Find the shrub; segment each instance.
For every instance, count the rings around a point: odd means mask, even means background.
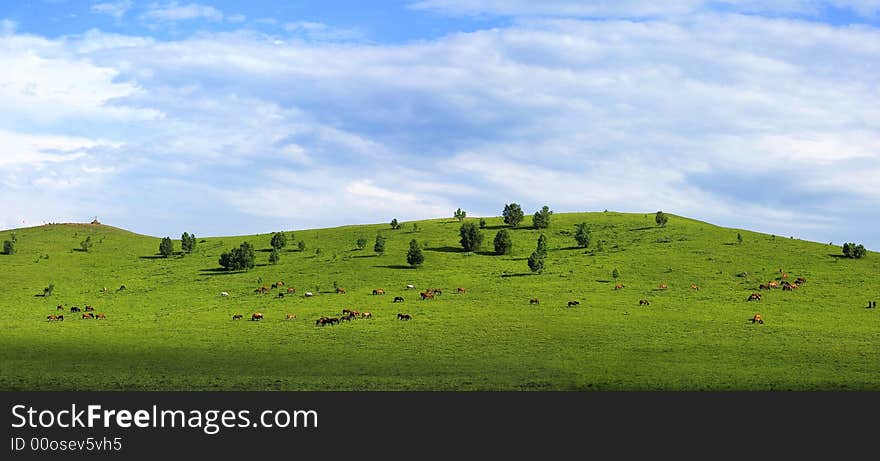
[[[533,226],[538,229],[548,228],[550,224],[550,219],[552,215],[552,211],[545,204],[540,211],[536,212],[533,216]]]
[[[528,259],[528,265],[531,271],[539,274],[543,272],[544,266],[544,256],[537,251],[534,251]]]
[[[486,227],[487,223],[485,219],[484,218],[480,218],[479,222],[479,226],[481,230],[482,229]]]
[[[52,295],[54,291],[54,284],[49,284],[48,286],[44,288],[43,292],[43,296],[48,297]]]
[[[300,240],[297,245],[298,246],[298,250],[301,252],[305,251],[306,247],[306,243],[304,241]]]
[[[512,240],[509,232],[505,229],[501,229],[496,235],[494,239],[494,249],[496,254],[503,255],[510,254],[512,251]]]
[[[460,231],[460,242],[465,251],[471,252],[477,250],[481,247],[483,239],[483,234],[473,222],[471,222],[462,224]]]
[[[416,239],[412,239],[410,243],[408,252],[407,253],[407,263],[413,267],[417,267],[424,263],[424,256],[420,247]]]
[[[541,256],[546,256],[548,249],[548,241],[547,237],[543,234],[541,234],[537,242],[536,250]]]
[[[737,240],[738,244],[742,244],[743,242],[743,238],[741,234],[742,233],[737,233]]]
[[[516,203],[512,203],[510,204],[506,204],[502,213],[504,223],[512,227],[518,227],[519,223],[524,219],[524,214],[520,205]]]
[[[612,272],[612,278],[616,280],[620,277],[620,274],[617,268],[614,268]]]

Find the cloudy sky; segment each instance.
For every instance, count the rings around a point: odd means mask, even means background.
[[[826,242],[856,241],[880,248],[880,0],[705,0],[531,1],[524,0],[268,1],[33,0],[0,3],[0,228],[92,219],[151,235],[180,235],[184,230],[207,236],[449,216],[459,206],[473,215],[499,215],[504,203],[517,201],[529,212],[547,203],[554,211],[665,211],[725,225]]]

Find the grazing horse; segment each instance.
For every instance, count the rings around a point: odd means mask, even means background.
[[[313,293],[311,292],[307,292],[303,295],[306,297],[312,297],[313,295]]]
[[[769,283],[768,281],[768,286],[771,288],[779,288],[779,284],[775,281],[770,281]]]
[[[771,288],[769,284],[760,284],[758,288],[761,289],[770,290]]]
[[[409,290],[416,288],[413,286],[415,285],[409,284],[407,286],[406,284],[406,289]]]
[[[752,293],[748,298],[747,300],[750,301],[757,300],[761,300],[761,295],[757,293]]]
[[[457,290],[457,294],[464,294],[466,293],[466,289],[461,287],[458,287]]]
[[[574,306],[579,305],[579,301],[569,301],[567,304],[568,307],[570,307]]]
[[[792,291],[796,289],[797,289],[798,286],[793,284],[786,284],[782,286],[783,291]]]
[[[292,320],[297,318],[295,314],[286,314],[286,316],[285,320]]]
[[[806,279],[803,277],[798,277],[795,282],[795,283],[799,285],[802,284],[806,283]]]
[[[70,312],[73,313],[79,312],[81,311],[79,307],[75,306],[74,306],[70,308]]]
[[[394,297],[393,303],[404,302],[404,298],[399,296],[395,296],[397,297]]]
[[[275,284],[279,287],[281,287],[285,285],[283,281],[279,281]]]
[[[372,314],[369,312],[365,312],[361,313],[361,318],[372,318]]]
[[[98,319],[106,319],[106,317],[104,313],[97,313],[94,318],[97,320]]]
[[[661,284],[657,287],[661,290],[665,290],[668,289],[668,285],[666,284]]]
[[[107,287],[103,287],[101,290],[102,293],[109,293],[109,288]]]
[[[277,295],[277,298],[284,298],[285,294],[281,292],[280,291]]]
[[[232,320],[239,320],[243,318],[243,315],[239,314],[235,314],[232,316]]]
[[[229,295],[229,293],[224,291],[220,293],[221,297],[228,297]]]
[[[316,320],[316,326],[324,326],[327,322],[328,318],[326,317],[322,317]]]
[[[435,297],[433,293],[429,292],[421,292],[420,295],[422,300],[429,299],[434,299]]]
[[[251,319],[252,321],[261,320],[264,318],[262,313],[257,312],[252,314],[252,318]]]
[[[339,294],[345,294],[346,292],[346,290],[345,289],[341,287],[337,287],[336,289],[336,293]]]
[[[411,320],[412,318],[413,317],[409,314],[398,313],[396,317],[400,320]]]
[[[761,315],[762,314],[755,314],[751,321],[753,324],[757,322],[757,323],[762,324],[764,323],[763,319]]]
[[[529,302],[530,304],[531,305],[540,304],[540,302],[538,298],[531,298]]]
[[[788,275],[787,273],[783,273],[781,277],[782,280],[784,280],[788,279]]]
[[[384,289],[373,289],[372,292],[373,295],[384,295],[385,293]]]
[[[639,300],[639,306],[646,305],[650,305],[650,303],[649,301],[645,299],[643,299]]]
[[[86,312],[95,311],[94,307],[89,305],[86,305],[84,308],[84,309]]]
[[[59,305],[56,306],[56,310],[59,311],[63,311],[66,309],[63,307],[64,306],[59,304]]]
[[[289,294],[295,293],[296,289],[292,287],[288,288],[287,288],[286,292]]]
[[[272,289],[276,289],[278,288],[278,284],[276,283],[272,283],[270,287]]]
[[[692,284],[690,287],[691,291],[692,290],[698,291],[699,290],[699,286],[695,284]]]
[[[345,316],[351,315],[354,311],[350,309],[346,308],[342,310],[342,315]]]
[[[615,284],[614,290],[619,290],[625,288],[625,285],[621,284],[617,284],[616,286]]]
[[[47,318],[48,321],[54,321],[58,319],[58,316],[54,315],[48,315]],[[62,317],[63,319],[63,316]]]
[[[87,313],[83,313],[82,315],[82,319],[94,319],[95,317],[93,313],[89,312]]]

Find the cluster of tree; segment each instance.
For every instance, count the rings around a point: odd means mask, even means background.
[[[850,258],[859,259],[866,256],[867,252],[864,246],[860,244],[850,243],[844,243],[842,250],[845,257]]]
[[[17,242],[17,235],[13,232],[10,237],[10,239],[4,241],[3,246],[3,253],[7,255],[12,255],[16,253],[15,246]]]
[[[545,235],[541,234],[538,240],[537,245],[535,250],[528,259],[528,265],[531,271],[537,273],[542,273],[545,265],[545,260],[548,248],[548,242]]]
[[[181,237],[181,248],[183,252],[187,254],[191,254],[196,248],[197,242],[195,234],[191,234],[187,232],[184,232]]]
[[[165,236],[161,241],[159,247],[159,253],[162,257],[169,258],[173,253],[173,242],[170,237]]]
[[[243,242],[238,248],[234,248],[227,252],[222,253],[219,259],[219,265],[228,270],[245,270],[253,268],[255,264],[255,251],[252,245],[248,242]]]

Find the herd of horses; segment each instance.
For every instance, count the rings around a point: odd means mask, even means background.
[[[107,316],[103,313],[96,313],[94,307],[90,305],[86,305],[81,309],[77,306],[70,307],[69,312],[74,313],[79,313],[83,311],[81,318],[86,319],[105,320]],[[64,321],[64,314],[52,314],[47,316],[47,321]],[[68,310],[62,305],[60,304],[56,306],[56,311],[64,311]]]

